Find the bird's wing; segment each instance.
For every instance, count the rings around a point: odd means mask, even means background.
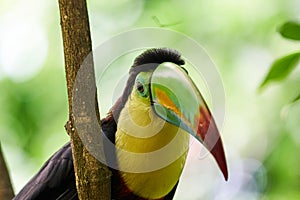
[[[76,187],[75,177],[72,154],[72,150],[70,142],[69,142],[55,153],[43,166],[40,170],[24,187],[15,197],[14,200],[41,200],[39,199],[48,200],[77,200],[78,198]],[[102,119],[102,127],[105,131],[106,138],[107,138],[114,143],[114,136],[116,128],[116,124],[112,116]],[[110,152],[107,156],[115,157],[114,152]],[[114,161],[116,159],[109,159]]]
[[[73,163],[72,152],[70,142],[68,142],[49,159],[40,170],[24,187],[13,200],[33,200],[37,199],[50,200],[73,200],[78,199],[77,194],[75,182],[74,169]]]

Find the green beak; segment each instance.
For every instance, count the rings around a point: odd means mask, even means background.
[[[226,180],[228,179],[228,174],[226,161],[221,138],[213,118],[208,108],[199,91],[193,82],[184,70],[179,66],[173,63],[166,62],[159,65],[154,71],[151,78],[150,90],[151,92],[151,99],[154,111],[157,115],[170,123],[182,128],[192,135],[206,147],[214,157]]]

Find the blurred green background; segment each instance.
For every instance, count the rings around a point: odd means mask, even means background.
[[[225,122],[221,128],[229,165],[229,182],[224,181],[211,157],[200,159],[197,151],[201,146],[196,143],[191,144],[192,149],[175,199],[267,199],[300,199],[300,156],[296,153],[300,152],[300,103],[286,105],[300,93],[300,73],[299,66],[288,79],[278,83],[271,84],[261,92],[257,90],[274,59],[300,49],[300,43],[282,39],[276,30],[282,23],[291,19],[300,19],[300,1],[296,0],[261,0],[243,1],[228,0],[218,1],[213,0],[187,1],[171,0],[164,1],[154,0],[119,0],[105,1],[89,0],[88,4],[93,44],[95,48],[113,35],[139,27],[158,27],[162,25],[191,37],[204,47],[219,70],[224,86],[226,98],[226,111]],[[0,118],[0,139],[16,193],[32,177],[51,154],[68,141],[68,137],[63,128],[68,116],[62,41],[60,27],[58,1],[18,0],[0,0],[0,100],[1,111]],[[106,102],[101,104],[102,116],[112,104]],[[129,70],[131,62],[119,62]]]

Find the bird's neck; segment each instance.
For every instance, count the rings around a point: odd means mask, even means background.
[[[189,145],[189,136],[187,132],[175,126],[156,116],[151,107],[139,101],[132,100],[127,102],[120,114],[116,136],[117,157],[121,175],[127,187],[134,193],[144,198],[155,199],[160,198],[168,194],[177,183],[183,169],[187,154]]]

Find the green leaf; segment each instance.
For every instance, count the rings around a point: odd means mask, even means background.
[[[297,65],[299,61],[300,56],[300,52],[297,52],[283,57],[274,61],[270,68],[270,69],[264,80],[260,86],[260,89],[268,83],[272,81],[278,81],[283,79],[288,76],[291,72]]]
[[[278,29],[280,30],[278,30],[281,35],[286,38],[296,40],[300,40],[300,24],[298,22],[290,21],[285,23]]]

